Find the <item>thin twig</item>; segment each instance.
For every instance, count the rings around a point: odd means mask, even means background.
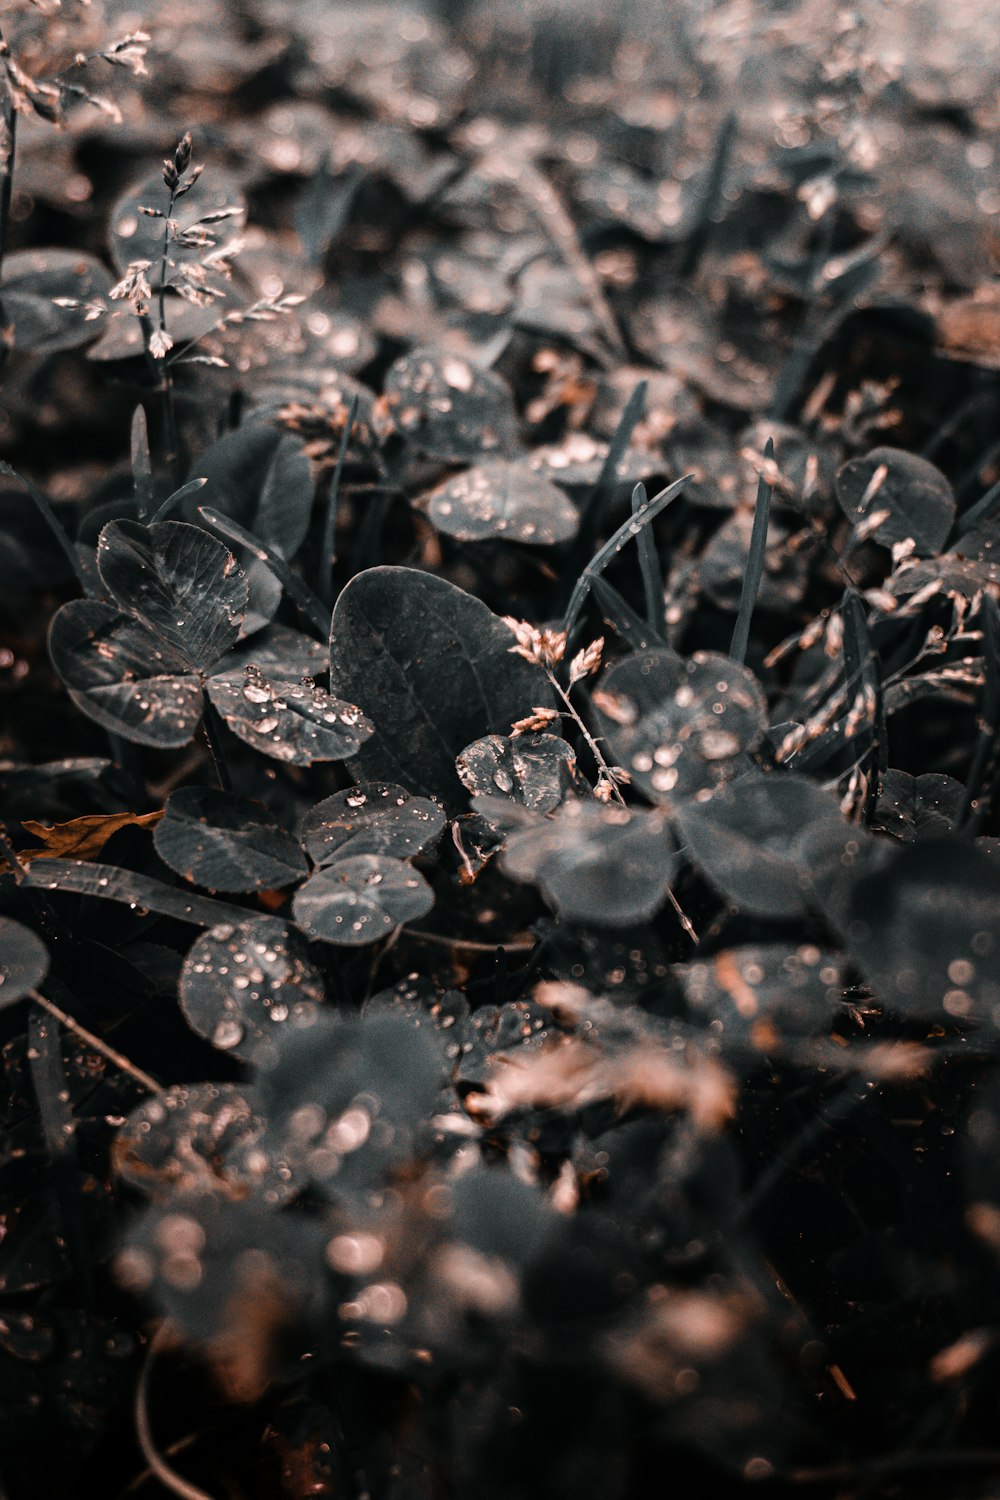
[[[50,1014],[62,1025],[132,1078],[148,1091],[155,1094],[164,1094],[166,1089],[121,1053],[83,1026],[53,1002],[36,990],[30,990],[29,994],[31,999]]]
[[[150,1469],[162,1485],[183,1500],[214,1500],[211,1496],[176,1473],[167,1463],[155,1446],[149,1415],[149,1388],[153,1367],[157,1358],[171,1338],[170,1324],[165,1321],[159,1327],[150,1342],[137,1385],[135,1404],[135,1426],[140,1449]]]
[[[536,940],[512,941],[488,943],[475,940],[470,940],[404,927],[403,932],[407,937],[417,939],[440,946],[459,948],[469,951],[494,954],[499,947],[508,952],[531,952],[536,946]]]

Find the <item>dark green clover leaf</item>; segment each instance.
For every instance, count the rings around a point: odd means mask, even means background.
[[[0,1008],[16,1003],[42,982],[48,970],[49,960],[45,946],[31,929],[10,918],[0,916]]]
[[[404,861],[381,855],[362,854],[350,856],[317,873],[298,889],[293,900],[293,914],[300,926],[313,937],[341,946],[362,946],[389,935],[396,927],[420,919],[430,911],[434,903],[433,891],[421,874]]]
[[[375,734],[361,748],[351,766],[358,778],[396,783],[442,802],[450,811],[465,805],[464,793],[455,769],[456,758],[472,741],[492,732],[504,732],[535,705],[547,705],[551,696],[541,671],[510,652],[515,640],[509,628],[482,602],[445,580],[405,567],[376,567],[356,576],[341,593],[333,617],[330,647],[330,689],[359,705],[375,727]]]
[[[718,653],[698,652],[686,660],[667,647],[634,652],[607,672],[594,696],[604,736],[615,760],[629,770],[635,783],[655,799],[672,805],[728,780],[745,766],[745,753],[755,747],[763,736],[767,719],[764,693],[751,671]]]
[[[191,1028],[219,1049],[258,1066],[273,1058],[277,1036],[286,1029],[307,1028],[314,1023],[325,996],[322,978],[308,957],[307,943],[295,929],[275,918],[250,916],[244,921],[218,924],[197,939],[185,958],[180,977],[180,1005]]]
[[[212,788],[188,787],[174,792],[168,799],[163,819],[155,826],[154,837],[157,852],[170,868],[187,880],[215,891],[242,892],[280,888],[300,881],[309,871],[300,843],[270,816],[261,804]]]
[[[445,815],[437,804],[425,798],[413,796],[400,787],[392,784],[372,782],[341,791],[315,805],[306,816],[300,829],[302,840],[312,860],[321,867],[350,856],[366,854],[406,859],[419,853],[439,836],[445,825]]]

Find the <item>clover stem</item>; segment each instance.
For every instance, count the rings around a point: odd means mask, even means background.
[[[610,787],[611,793],[623,808],[627,805],[597,740],[593,736],[550,667],[545,666],[544,670],[550,684],[565,705],[567,712],[582,734],[599,768],[601,782]],[[681,926],[694,945],[699,943],[697,932],[672,891],[668,887],[667,896]]]
[[[583,736],[598,766],[600,773],[600,781],[607,785],[618,802],[624,807],[626,803],[602,751],[598,743],[573,704],[569,695],[559,682],[553,670],[545,665],[544,671],[551,686],[565,705],[567,712]]]
[[[127,1058],[82,1025],[53,1002],[36,990],[30,990],[30,998],[61,1024],[122,1071],[129,1075],[145,1089],[154,1094],[166,1093],[164,1087]]]

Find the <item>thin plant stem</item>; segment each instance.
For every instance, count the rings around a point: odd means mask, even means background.
[[[173,382],[171,364],[165,357],[162,361],[161,381],[163,400],[165,455],[166,466],[175,484],[179,482],[179,457]],[[170,189],[170,198],[163,236],[158,294],[158,313],[160,335],[166,335],[165,290],[168,262],[168,253],[170,230],[176,198],[176,189]]]
[[[599,768],[601,782],[609,787],[612,795],[623,808],[627,805],[618,785],[597,740],[592,734],[573,704],[568,693],[564,690],[550,667],[545,666],[544,671],[550,684],[566,707],[567,712],[583,736]],[[681,926],[693,944],[697,946],[699,942],[698,934],[672,891],[668,887],[667,896]]]
[[[150,1342],[137,1385],[134,1411],[136,1434],[140,1448],[149,1468],[162,1485],[183,1500],[212,1500],[211,1496],[176,1473],[167,1463],[157,1448],[153,1436],[149,1413],[149,1390],[153,1368],[160,1354],[173,1337],[169,1322],[164,1321],[159,1327]]]
[[[82,1025],[53,1002],[36,990],[30,990],[29,994],[31,999],[68,1030],[72,1032],[93,1049],[105,1057],[120,1070],[130,1076],[145,1089],[154,1094],[164,1094],[166,1089],[125,1056]]]

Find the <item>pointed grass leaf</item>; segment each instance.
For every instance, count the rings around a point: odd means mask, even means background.
[[[362,746],[352,766],[358,778],[396,783],[442,802],[447,807],[464,807],[464,794],[454,766],[457,755],[472,741],[492,732],[504,732],[535,705],[547,705],[552,695],[539,669],[510,652],[515,640],[509,628],[479,600],[443,579],[407,567],[375,567],[355,577],[341,593],[332,619],[330,689],[359,704],[375,727],[375,735]]]
[[[397,785],[371,782],[339,792],[315,805],[304,818],[300,831],[303,844],[315,864],[322,867],[346,857],[364,854],[406,859],[413,857],[437,839],[445,826],[445,815],[438,805],[426,798],[414,796]]]
[[[449,479],[422,498],[428,516],[436,529],[458,540],[472,542],[498,538],[530,545],[550,546],[574,537],[579,525],[579,511],[563,491],[522,461],[486,460]]]
[[[398,926],[419,920],[430,911],[434,903],[434,894],[422,875],[405,862],[386,856],[365,854],[347,857],[314,875],[298,890],[292,902],[295,921],[312,937],[341,946],[362,946],[387,936]]]
[[[764,735],[766,706],[763,691],[751,671],[718,653],[698,652],[686,660],[667,647],[634,653],[607,672],[593,698],[606,742],[616,761],[630,771],[634,782],[656,800],[674,803],[729,780],[743,765],[745,752],[754,749]]]
[[[322,977],[309,959],[307,945],[301,934],[277,918],[249,916],[240,922],[216,924],[196,940],[186,956],[180,973],[180,1007],[191,1029],[224,1052],[259,1066],[276,1059],[276,1040],[284,1030],[311,1027],[326,998]]]
[[[45,978],[49,967],[49,959],[46,947],[31,929],[8,917],[0,917],[0,1009],[19,1001],[40,985]]]
[[[511,879],[537,884],[560,917],[605,928],[626,926],[653,916],[665,900],[678,865],[674,840],[664,813],[602,806],[595,802],[570,801],[550,817],[509,837],[500,861],[504,871]]]
[[[804,915],[810,907],[810,846],[819,828],[846,828],[836,797],[808,779],[789,772],[751,772],[728,783],[707,799],[683,803],[675,809],[675,820],[691,859],[721,895],[749,914],[765,918],[790,918]]]
[[[851,459],[841,467],[836,476],[836,497],[844,513],[858,526],[879,512],[889,512],[875,527],[874,535],[885,547],[912,539],[918,557],[934,557],[944,548],[955,520],[956,504],[952,487],[940,470],[926,459],[893,447],[884,446],[873,449],[863,457]]]
[[[254,666],[245,667],[242,682],[231,673],[211,679],[207,688],[210,702],[236,736],[270,758],[294,765],[307,766],[317,762],[340,760],[355,755],[374,730],[359,708],[327,693],[307,680],[302,682],[268,681]]]
[[[187,787],[172,793],[167,802],[164,816],[155,828],[154,841],[158,854],[173,871],[194,884],[227,893],[242,893],[267,889],[277,889],[300,882],[309,871],[300,843],[269,816],[260,804],[213,788]]]
[[[122,521],[105,525],[98,540],[97,559],[102,582],[122,611],[135,615],[172,646],[194,670],[209,671],[237,640],[247,603],[247,581],[230,550],[199,527],[180,522],[159,522],[147,527],[136,522]]]

